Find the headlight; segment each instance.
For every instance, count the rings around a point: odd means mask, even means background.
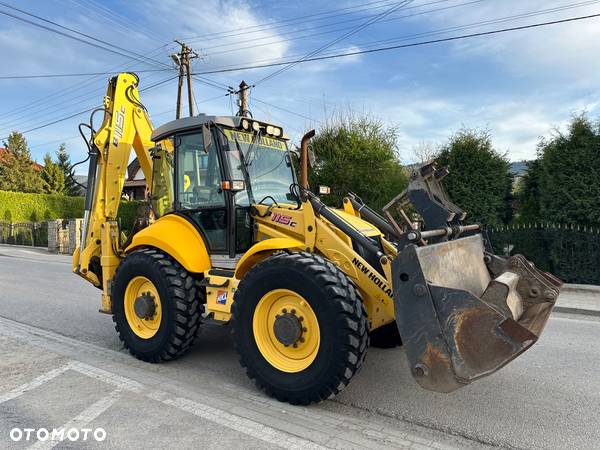
[[[277,127],[273,127],[273,132],[272,134],[276,137],[280,137],[282,134],[282,129]]]
[[[253,122],[252,125],[253,130],[257,132],[260,130],[260,123],[258,122]]]
[[[249,130],[250,126],[250,122],[248,120],[244,119],[242,119],[241,124],[243,129],[245,130]]]
[[[266,133],[271,135],[274,134],[274,127],[272,125],[268,125],[266,128]]]

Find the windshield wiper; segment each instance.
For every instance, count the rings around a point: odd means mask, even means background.
[[[252,164],[253,162],[252,158],[251,157],[253,153],[257,146],[256,144],[260,141],[261,131],[259,130],[255,135],[253,140],[247,151],[247,158],[248,166]]]
[[[250,181],[250,176],[248,170],[248,165],[238,140],[234,134],[234,141],[236,145],[239,155],[240,163],[240,168],[242,172],[244,179],[244,183],[245,183],[249,201],[251,205],[255,203]]]

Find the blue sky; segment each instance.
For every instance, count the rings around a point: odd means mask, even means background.
[[[585,110],[597,118],[600,107],[598,76],[600,65],[600,18],[583,21],[466,40],[300,64],[252,89],[251,106],[254,116],[282,124],[294,141],[307,129],[319,126],[339,110],[372,115],[399,129],[398,151],[404,163],[415,161],[415,148],[424,144],[437,145],[462,126],[490,129],[495,147],[513,160],[533,158],[539,136],[548,135],[557,127],[564,127],[573,113]],[[193,64],[195,72],[273,61],[311,52],[389,8],[398,2],[359,0],[332,2],[306,1],[208,0],[66,0],[28,1],[4,0],[11,5],[172,66],[173,38],[183,39],[204,56]],[[387,44],[415,42],[432,38],[422,33],[438,32],[436,38],[600,13],[600,1],[546,0],[414,0],[403,8],[326,50],[323,54],[364,49]],[[1,75],[16,75],[99,72],[114,70],[152,70],[162,66],[134,61],[0,15]],[[57,120],[100,103],[106,87],[107,75],[91,77],[15,80],[0,80],[0,138],[14,130],[22,131]],[[84,146],[77,134],[77,123],[87,120],[87,113],[26,134],[34,157],[40,162],[46,150],[53,152],[64,140],[74,162],[84,158]],[[156,126],[174,118],[176,83],[175,79],[141,95]],[[233,102],[222,90],[195,82],[195,93],[200,111],[212,114],[231,114]],[[252,84],[277,69],[269,68],[205,76],[217,82],[236,87],[242,79]],[[140,73],[142,88],[176,75],[173,70]],[[506,19],[499,23],[481,25],[481,21]],[[535,13],[528,18],[511,18],[524,13]],[[477,24],[465,30],[451,28]],[[11,11],[2,5],[0,11]]]

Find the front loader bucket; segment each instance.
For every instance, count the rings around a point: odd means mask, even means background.
[[[451,392],[479,378],[492,374],[533,345],[541,334],[560,291],[561,282],[551,275],[540,271],[519,254],[506,259],[485,253],[481,234],[421,247],[409,245],[395,259],[392,266],[393,286],[396,320],[414,378],[423,388],[439,392]]]

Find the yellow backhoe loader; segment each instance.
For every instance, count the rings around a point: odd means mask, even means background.
[[[477,225],[462,225],[466,213],[448,201],[440,182],[447,172],[430,164],[413,171],[408,189],[392,200],[381,215],[364,205],[358,196],[350,193],[339,210],[328,207],[307,186],[307,143],[314,132],[303,137],[300,155],[299,181],[296,177],[286,136],[281,127],[248,117],[199,115],[176,120],[154,129],[138,96],[138,76],[127,72],[111,78],[102,109],[103,121],[97,132],[90,122],[89,171],[81,244],[73,256],[73,271],[103,291],[101,312],[112,315],[117,332],[125,347],[137,358],[150,362],[170,361],[190,349],[204,321],[230,322],[236,351],[250,378],[269,395],[292,404],[308,404],[334,396],[346,386],[362,365],[371,339],[375,344],[392,346],[401,339],[414,377],[423,388],[447,393],[498,370],[538,340],[560,291],[561,281],[540,271],[520,255],[502,259],[488,251]],[[135,224],[124,242],[117,217],[126,171],[133,147],[150,189],[150,209]],[[406,205],[422,219],[418,227],[408,219]]]

